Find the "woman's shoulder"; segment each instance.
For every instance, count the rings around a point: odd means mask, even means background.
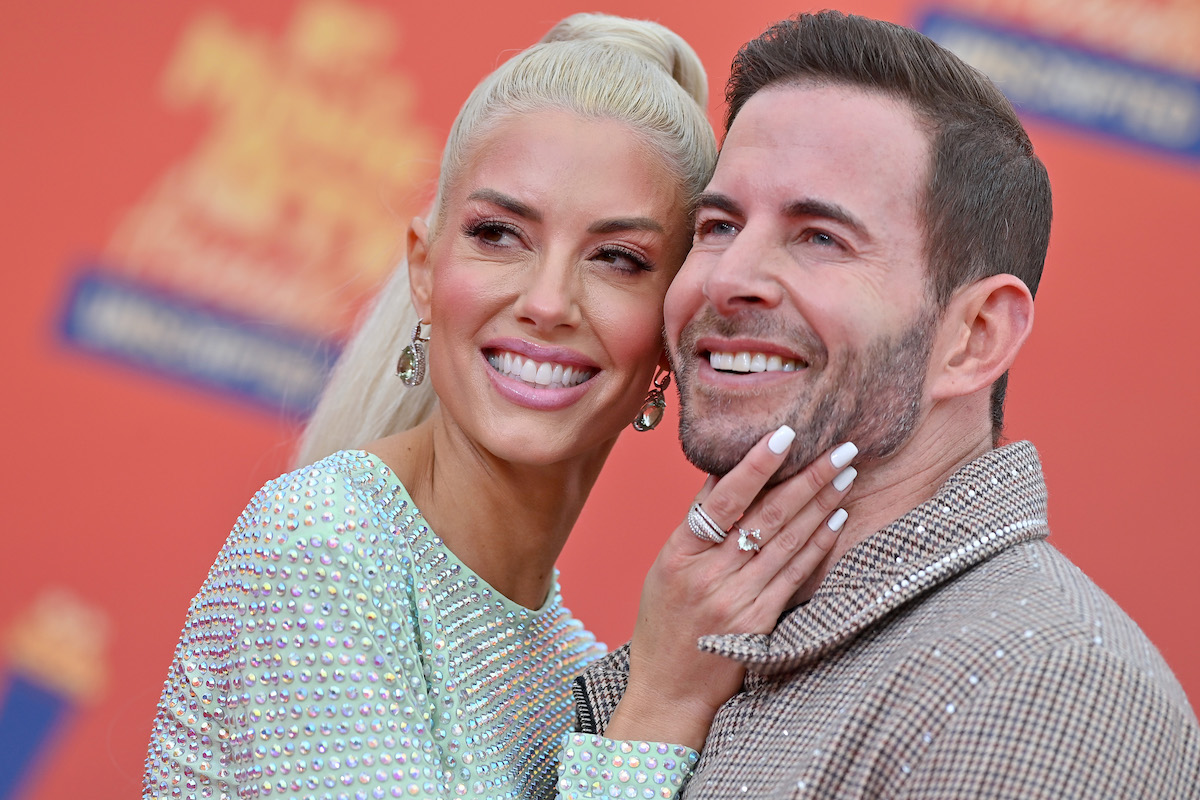
[[[265,483],[255,497],[280,491],[300,491],[304,488],[342,484],[347,485],[359,485],[376,480],[395,480],[393,473],[378,456],[365,450],[341,450],[309,464],[292,469]]]
[[[328,522],[341,515],[356,513],[355,504],[369,504],[388,492],[402,496],[406,504],[412,504],[405,489],[389,467],[377,456],[365,450],[342,450],[312,463],[289,471],[267,482],[258,490],[244,509],[242,517],[253,516],[266,510],[298,520],[297,524],[285,527],[296,531],[301,525],[314,526],[318,520]]]
[[[389,467],[373,454],[362,450],[347,450],[335,453],[311,464],[294,469],[267,482],[251,498],[233,525],[219,559],[240,561],[278,558],[282,552],[287,558],[307,560],[314,548],[360,553],[364,550],[393,549],[404,530],[424,524],[405,489]]]

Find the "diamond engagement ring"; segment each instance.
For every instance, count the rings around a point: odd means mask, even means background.
[[[738,549],[744,551],[758,551],[760,548],[761,533],[760,529],[747,530],[742,528],[738,528],[739,534],[737,545]]]
[[[690,529],[698,538],[715,543],[721,543],[727,535],[704,510],[699,502],[694,502],[689,509],[687,516],[687,522]]]

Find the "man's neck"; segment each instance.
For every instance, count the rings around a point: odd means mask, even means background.
[[[837,542],[817,570],[793,596],[790,607],[809,600],[837,562],[853,547],[932,497],[952,474],[993,447],[990,428],[974,425],[965,428],[954,419],[927,418],[900,449],[885,459],[858,461],[855,465],[859,473],[844,505],[849,515]]]

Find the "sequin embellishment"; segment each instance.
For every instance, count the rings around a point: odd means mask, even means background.
[[[574,719],[570,680],[604,651],[562,605],[556,582],[545,608],[530,611],[500,595],[455,558],[428,526],[392,473],[367,452],[343,452],[268,483],[242,513],[190,609],[155,717],[144,777],[144,798],[302,798],[314,800],[553,797],[561,742]]]
[[[563,751],[558,786],[561,800],[582,800],[604,796],[668,800],[676,795],[684,782],[691,774],[700,755],[686,746],[661,743],[619,741],[592,734],[572,733]]]

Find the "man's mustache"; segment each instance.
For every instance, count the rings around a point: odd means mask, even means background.
[[[718,336],[731,339],[748,338],[772,342],[794,352],[811,366],[826,364],[828,355],[827,349],[819,337],[806,325],[782,321],[777,313],[752,309],[743,309],[731,314],[722,315],[716,312],[711,306],[707,306],[682,329],[678,346],[670,349],[672,359],[685,360],[697,354],[698,340],[706,336]]]

